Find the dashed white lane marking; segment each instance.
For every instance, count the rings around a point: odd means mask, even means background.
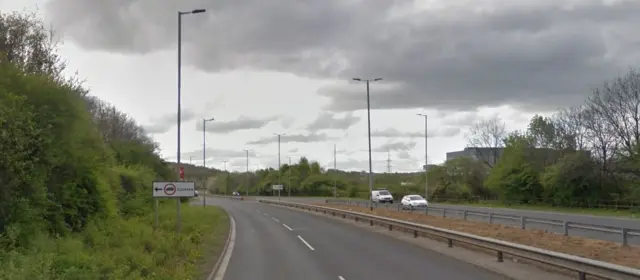
[[[262,212],[258,210],[254,210],[258,213],[262,213]]]
[[[341,280],[347,280],[342,276],[338,276],[338,279]]]
[[[293,229],[287,225],[285,224],[281,224],[290,231],[293,231]]]
[[[297,236],[310,250],[314,251],[315,249],[305,240],[299,235]]]
[[[268,217],[270,216],[266,213],[262,213],[266,216]]]
[[[276,222],[280,222],[277,218],[273,217],[270,217]]]

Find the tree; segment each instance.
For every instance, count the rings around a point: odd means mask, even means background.
[[[499,148],[503,147],[503,140],[507,133],[505,123],[497,116],[495,116],[490,118],[482,120],[474,124],[466,136],[468,143],[468,148],[474,149],[484,163],[490,167],[494,166],[500,156]]]

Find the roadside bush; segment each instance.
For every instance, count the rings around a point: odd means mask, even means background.
[[[229,218],[221,209],[211,207],[205,208],[186,205],[183,209],[183,230],[181,234],[176,234],[174,203],[160,203],[160,227],[155,233],[153,229],[154,217],[152,209],[148,209],[146,215],[124,219],[117,218],[107,221],[90,223],[82,233],[76,233],[60,238],[56,238],[38,235],[31,248],[0,251],[0,279],[48,279],[52,280],[63,279],[67,280],[102,279],[172,279],[181,280],[200,279],[202,272],[199,266],[209,254],[220,250],[224,244],[229,224]],[[209,221],[202,224],[202,220]]]

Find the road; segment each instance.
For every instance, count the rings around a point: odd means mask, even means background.
[[[577,214],[543,211],[482,207],[451,205],[447,205],[432,203],[431,207],[444,208],[454,210],[464,210],[482,212],[486,213],[491,212],[496,215],[525,216],[529,218],[546,220],[567,221],[577,223],[597,225],[614,227],[618,229],[622,228],[633,229],[640,232],[640,219],[630,219]],[[578,229],[570,229],[569,235],[616,242],[621,242],[621,234]],[[564,232],[562,226],[556,226],[531,222],[527,222],[526,227],[560,233]],[[306,203],[323,202],[325,198],[301,197],[281,197],[282,200],[286,200],[294,202]],[[520,222],[518,221],[494,217],[492,222],[514,226],[520,226]],[[488,222],[488,217],[482,216],[468,215],[467,220]],[[640,245],[640,236],[629,236],[628,239],[629,244]],[[463,214],[457,211],[447,212],[447,216],[463,219]],[[387,204],[380,207],[389,207],[389,209],[396,209],[397,204],[391,205]],[[442,211],[431,211],[429,215],[442,215]],[[356,200],[362,203],[366,203],[366,200]],[[266,199],[274,199],[274,197],[262,197]]]
[[[220,198],[207,198],[207,204],[222,206],[236,221],[236,233],[235,246],[224,279],[229,280],[246,279],[281,280],[325,280],[329,279],[348,280],[432,279],[488,280],[504,279],[504,277],[475,266],[424,249],[403,241],[342,222],[294,210],[271,206],[249,200],[243,201]]]

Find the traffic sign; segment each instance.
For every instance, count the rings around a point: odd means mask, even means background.
[[[195,197],[195,182],[188,181],[170,182],[159,182],[155,181],[157,182],[153,182],[153,197]]]
[[[180,167],[179,170],[179,176],[181,180],[184,180],[184,167]]]
[[[283,185],[272,185],[272,189],[275,190],[283,190]]]

